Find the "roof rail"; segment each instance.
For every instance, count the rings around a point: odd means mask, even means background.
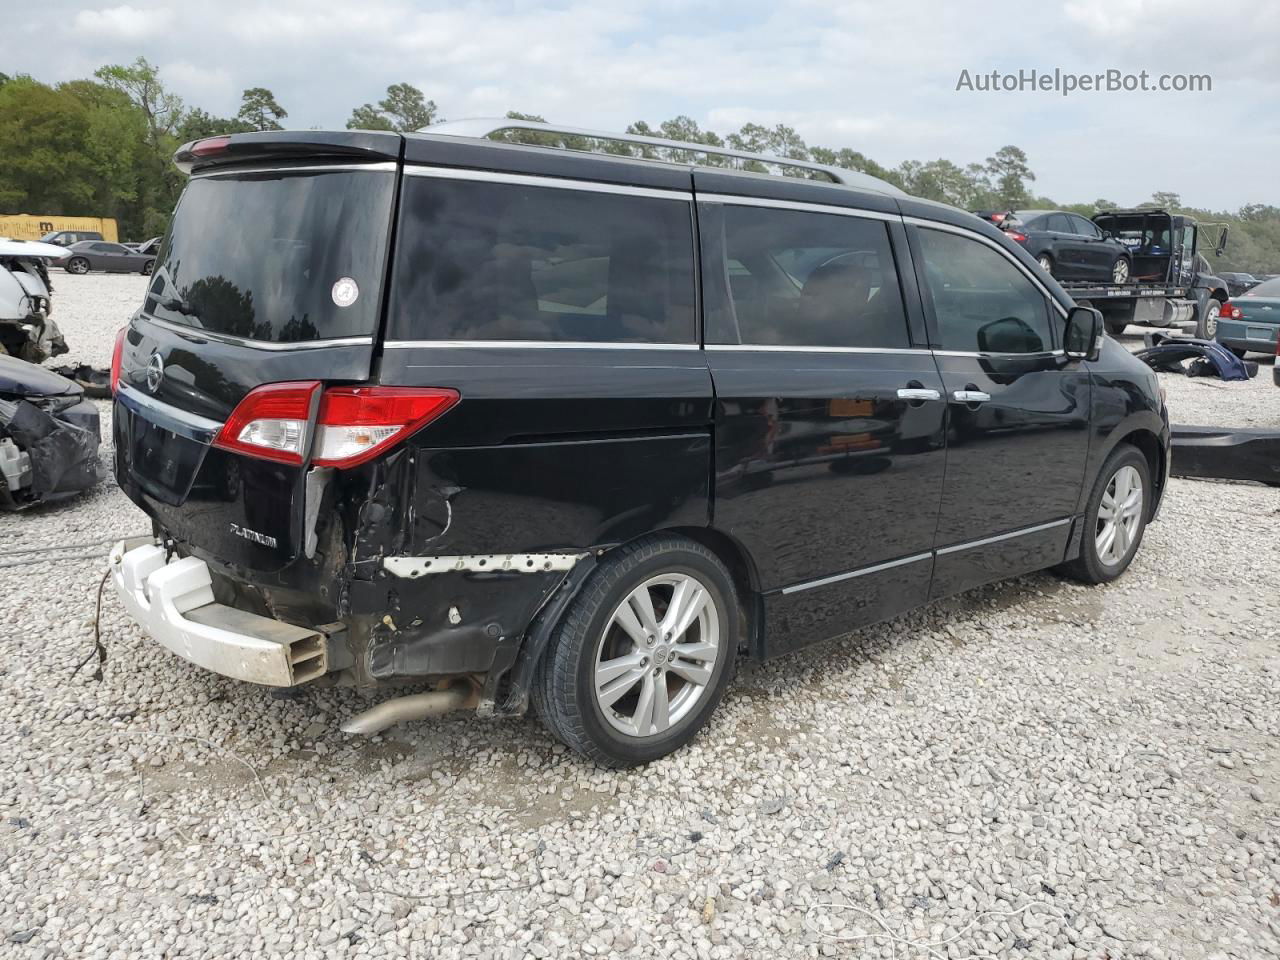
[[[473,118],[442,122],[420,129],[418,133],[484,139],[505,130],[518,130],[578,137],[727,157],[742,161],[794,168],[820,173],[835,183],[886,194],[905,195],[901,189],[879,178],[860,172],[814,162],[737,150],[725,147],[626,133],[617,133],[508,118]]]

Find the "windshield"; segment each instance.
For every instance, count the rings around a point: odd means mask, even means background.
[[[295,171],[243,172],[193,178],[181,198],[155,270],[144,310],[159,319],[226,335],[271,342],[294,342],[373,334],[377,321],[394,183],[394,172],[344,169]]]
[[[1275,278],[1261,282],[1251,288],[1242,295],[1246,297],[1280,297],[1280,278]]]

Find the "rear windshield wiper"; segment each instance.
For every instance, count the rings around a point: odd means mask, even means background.
[[[171,298],[160,301],[160,306],[167,310],[194,317],[199,316],[196,310],[188,301],[178,298]]]

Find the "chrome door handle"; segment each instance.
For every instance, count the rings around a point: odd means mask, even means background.
[[[966,403],[979,403],[991,400],[991,395],[982,391],[966,389],[967,390],[958,390],[953,392],[953,397],[956,401]]]
[[[933,400],[937,400],[941,399],[941,395],[938,390],[927,388],[898,388],[897,395],[900,399],[920,401]]]

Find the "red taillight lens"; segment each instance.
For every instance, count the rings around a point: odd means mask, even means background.
[[[255,388],[242,399],[218,433],[213,445],[224,449],[285,463],[302,464],[316,397],[321,385],[317,380],[269,384]]]
[[[110,370],[110,388],[113,396],[117,391],[121,373],[123,350],[128,327],[118,330],[114,344]]]
[[[1025,244],[1027,241],[1027,235],[1011,230],[1007,230],[1006,235],[1015,242]]]
[[[322,396],[312,462],[317,465],[344,468],[356,466],[376,456],[390,446],[444,413],[459,400],[459,392],[449,389],[382,387],[337,387],[326,390]]]
[[[1220,319],[1238,320],[1242,318],[1243,314],[1240,308],[1228,302],[1222,305],[1220,312]]]
[[[230,142],[230,136],[219,136],[200,140],[192,145],[191,154],[197,157],[205,157],[222,153],[227,150]]]

